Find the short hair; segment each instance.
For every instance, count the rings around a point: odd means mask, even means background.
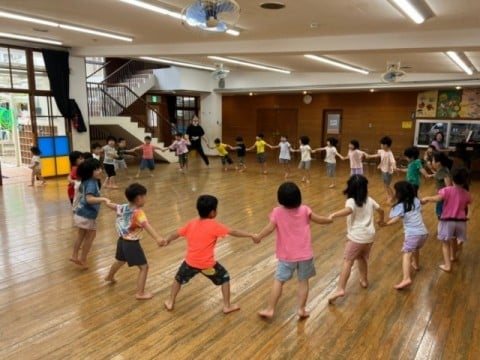
[[[300,139],[300,143],[301,141],[302,145],[308,145],[310,141],[310,138],[307,136],[301,136]]]
[[[95,142],[97,143],[93,143],[91,146],[91,148],[92,150],[97,149],[102,147],[99,143]]]
[[[79,165],[77,171],[77,175],[81,180],[83,182],[92,178],[93,176],[94,171],[100,168],[101,168],[101,164],[97,159],[91,158],[87,159]]]
[[[109,141],[114,140],[112,141],[116,142],[116,138],[114,136],[110,135],[109,135],[106,140],[107,144],[108,144]]]
[[[202,195],[198,197],[196,205],[197,210],[200,217],[201,218],[208,218],[211,212],[217,210],[218,200],[217,198],[211,195]]]
[[[125,139],[121,137],[119,137],[118,140],[119,143],[123,141],[125,141]]]
[[[365,176],[361,175],[352,175],[347,182],[347,188],[343,192],[348,198],[352,198],[357,206],[362,207],[366,203],[368,196],[368,180]]]
[[[258,137],[263,139],[264,138],[264,134],[262,133],[260,133],[257,135]]]
[[[302,201],[301,192],[298,186],[293,182],[285,182],[280,185],[278,189],[277,194],[278,203],[287,208],[296,208],[300,206]]]
[[[410,147],[406,149],[405,148],[404,154],[407,158],[416,159],[418,159],[419,155],[419,150],[417,147],[413,146],[414,147]]]
[[[327,141],[331,144],[330,145],[335,147],[338,143],[338,140],[337,139],[333,137],[329,137],[328,139],[327,137]]]
[[[214,141],[215,144],[220,144],[221,142],[222,141],[218,138],[217,137]]]
[[[152,137],[147,135],[147,136],[144,137],[144,140],[147,141],[147,140],[151,141],[152,139]]]
[[[138,196],[142,196],[147,194],[147,190],[146,187],[138,183],[131,183],[125,190],[125,196],[129,202],[134,202],[135,200]]]
[[[435,162],[438,162],[444,167],[451,169],[453,165],[453,160],[450,159],[446,154],[442,152],[434,151],[432,155]]]
[[[359,146],[359,141],[354,139],[350,141],[350,143],[354,148],[355,149],[359,149],[360,145]]]
[[[32,154],[37,156],[41,155],[41,149],[40,151],[39,147],[35,146],[32,146],[30,149],[30,150]]]
[[[88,159],[94,158],[93,157],[92,153],[88,152],[83,152],[82,155],[85,160]]]
[[[183,133],[179,132],[178,132],[174,135],[177,137],[183,137]]]
[[[389,147],[391,147],[392,143],[392,139],[388,136],[385,136],[380,139],[380,144],[385,145]]]
[[[452,171],[452,179],[454,183],[455,184],[461,186],[466,190],[468,191],[469,189],[469,171],[465,168],[457,168]]]
[[[76,165],[76,161],[80,158],[84,158],[84,154],[82,152],[78,151],[73,151],[69,153],[69,159],[71,166],[75,166]]]
[[[243,137],[241,136],[237,136],[235,140],[235,141],[239,142],[243,142]]]

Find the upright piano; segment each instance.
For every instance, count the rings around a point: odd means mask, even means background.
[[[452,156],[460,158],[468,169],[471,170],[472,162],[477,159],[480,159],[480,142],[462,142],[456,144],[455,150],[451,154]]]

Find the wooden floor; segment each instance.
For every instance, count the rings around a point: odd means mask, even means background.
[[[335,306],[327,305],[327,296],[335,289],[342,260],[346,219],[340,219],[330,226],[312,225],[317,276],[312,280],[308,305],[312,316],[304,322],[296,319],[296,280],[286,283],[275,320],[263,321],[257,315],[269,295],[276,265],[273,234],[256,246],[248,239],[229,238],[219,242],[216,253],[219,260],[231,273],[232,299],[241,305],[241,311],[226,316],[221,314],[221,291],[200,275],[180,291],[175,312],[166,312],[162,305],[185,251],[185,242],[181,239],[165,248],[158,248],[146,233],[142,241],[150,266],[147,288],[155,293],[153,300],[140,302],[134,299],[137,268],[120,269],[117,283],[110,287],[103,280],[113,259],[116,241],[113,212],[106,208],[101,209],[98,234],[89,257],[90,270],[82,271],[68,261],[76,234],[66,194],[66,180],[51,180],[45,187],[29,188],[24,184],[7,185],[0,188],[0,359],[438,359],[480,359],[480,254],[478,205],[480,186],[478,180],[472,184],[474,221],[469,222],[469,239],[461,258],[450,275],[442,272],[437,267],[442,258],[440,245],[435,238],[436,228],[433,205],[426,207],[424,217],[431,236],[421,255],[422,270],[415,276],[412,288],[399,292],[391,287],[401,279],[401,249],[403,234],[401,226],[379,229],[369,265],[371,286],[367,291],[360,288],[355,269],[348,285],[346,298]],[[276,205],[276,189],[283,180],[282,169],[273,164],[267,177],[259,174],[252,158],[246,173],[222,172],[216,158],[208,171],[197,158],[192,160],[189,175],[179,175],[175,164],[158,164],[153,178],[140,179],[149,189],[146,212],[152,224],[163,234],[168,234],[196,215],[195,202],[198,195],[208,193],[220,198],[218,220],[232,227],[257,232],[266,224],[270,210]],[[339,187],[328,190],[324,164],[319,161],[313,164],[311,185],[302,184],[303,200],[319,214],[327,214],[344,206],[345,199],[341,193],[347,177],[346,163],[339,166]],[[367,165],[371,196],[385,204],[379,173],[373,165]],[[123,201],[123,190],[108,190],[103,194],[118,202]],[[426,195],[435,193],[431,180],[421,186],[420,193]],[[299,181],[300,176],[296,171],[292,179]]]

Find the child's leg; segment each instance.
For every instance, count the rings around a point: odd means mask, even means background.
[[[328,299],[329,304],[333,304],[336,299],[345,295],[345,288],[350,275],[352,266],[353,266],[354,260],[349,260],[345,259],[343,262],[342,269],[340,276],[339,282],[336,290]]]
[[[258,314],[263,317],[267,318],[271,318],[273,317],[275,308],[278,301],[281,296],[284,282],[282,282],[274,278],[274,282],[273,286],[268,303],[267,307],[259,312]]]
[[[78,234],[76,240],[74,244],[72,255],[70,259],[70,261],[71,261],[79,265],[81,264],[78,258],[78,254],[81,246],[82,246],[87,230],[79,228],[78,230]]]
[[[412,268],[416,271],[418,271],[420,270],[419,257],[419,250],[417,250],[413,252],[411,264]]]
[[[148,264],[145,264],[143,265],[138,266],[140,271],[139,272],[137,280],[137,288],[136,299],[139,300],[144,300],[151,299],[154,295],[148,292],[145,292],[145,287],[148,271]]]
[[[31,182],[30,186],[35,186],[35,182],[37,175],[36,171],[34,170],[36,169],[32,169],[31,176]]]
[[[83,244],[79,261],[80,261],[80,265],[85,269],[87,269],[88,268],[87,263],[87,257],[90,250],[93,242],[96,236],[96,230],[86,230],[86,232],[83,240]]]
[[[368,264],[366,259],[364,258],[361,258],[357,259],[357,264],[359,272],[360,278],[360,284],[363,288],[367,288],[368,286]]]
[[[175,279],[174,278],[171,288],[169,297],[164,303],[165,308],[169,311],[171,311],[174,309],[176,298],[181,288],[181,284]]]
[[[117,272],[125,263],[125,261],[122,261],[116,260],[112,265],[108,274],[105,278],[104,280],[113,283],[117,282],[116,281],[114,277]]]
[[[440,265],[439,266],[440,269],[446,272],[450,272],[451,270],[451,248],[450,244],[451,240],[447,241],[442,241],[442,251],[444,260],[444,264]]]
[[[457,239],[452,239],[450,242],[450,258],[451,262],[453,262],[457,260],[458,256],[458,251],[459,245],[458,247]]]
[[[36,178],[40,181],[42,181],[42,184],[45,184],[46,181],[45,180],[41,175],[41,171],[40,169],[36,169]]]
[[[412,261],[412,252],[404,252],[402,258],[402,264],[403,278],[401,282],[395,285],[394,286],[395,289],[400,290],[405,288],[409,286],[412,282],[411,278],[410,269]]]
[[[222,293],[224,306],[223,307],[223,313],[226,314],[233,312],[240,309],[239,305],[235,304],[231,304],[230,299],[230,283],[229,281],[221,285],[221,291]]]
[[[306,280],[299,280],[298,297],[299,305],[299,309],[297,313],[301,320],[302,319],[306,318],[310,315],[306,310],[306,303],[308,298],[309,290],[309,283],[308,279]]]
[[[305,169],[305,174],[306,182],[309,183],[310,183],[310,169],[306,168],[308,169]]]

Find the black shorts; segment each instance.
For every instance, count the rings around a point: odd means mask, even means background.
[[[115,165],[113,164],[106,164],[104,163],[103,165],[106,173],[107,175],[107,177],[111,177],[116,176],[115,167]]]
[[[116,253],[115,257],[117,261],[127,262],[128,266],[139,266],[147,264],[147,260],[144,253],[139,240],[126,240],[120,237],[117,242],[117,246]]]
[[[233,162],[229,155],[226,155],[221,157],[221,163],[224,165],[228,164],[227,163],[231,165],[232,163],[233,165]]]
[[[230,281],[229,275],[227,271],[220,263],[216,262],[213,268],[207,269],[200,269],[189,266],[184,260],[176,273],[175,280],[180,284],[186,284],[191,279],[199,273],[210,279],[215,285],[221,285]]]

